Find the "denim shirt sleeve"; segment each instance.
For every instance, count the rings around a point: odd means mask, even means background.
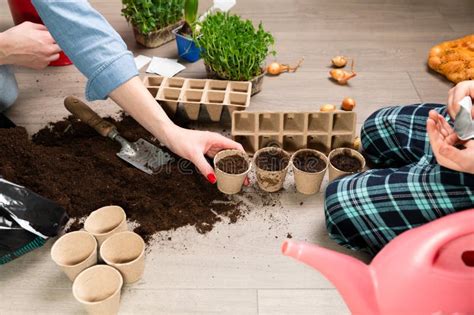
[[[109,93],[138,74],[134,61],[132,53],[128,51],[126,45],[119,35],[111,26],[100,13],[95,10],[86,0],[34,0],[32,1],[42,20],[58,44],[75,65],[88,79],[85,95],[88,100],[106,99]]]

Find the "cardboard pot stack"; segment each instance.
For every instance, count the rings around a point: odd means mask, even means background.
[[[85,222],[86,231],[77,231],[65,234],[56,241],[51,250],[51,256],[53,260],[65,273],[73,283],[73,295],[86,309],[89,314],[100,315],[117,314],[119,309],[120,293],[123,283],[132,283],[138,281],[143,275],[145,263],[145,242],[137,233],[127,231],[127,227],[125,211],[121,207],[115,206],[107,206],[92,212]],[[100,244],[100,256],[106,265],[98,265],[98,244]]]
[[[240,192],[245,179],[251,168],[251,164],[248,157],[244,152],[237,150],[223,150],[216,154],[214,158],[215,172],[217,180],[217,186],[220,191],[226,194],[235,194]],[[219,161],[226,157],[236,155],[243,157],[248,164],[247,170],[245,172],[238,174],[230,174],[225,172],[217,167]]]
[[[255,153],[254,160],[255,167],[258,186],[263,190],[269,192],[275,192],[281,189],[283,185],[289,166],[290,155],[282,149],[273,147],[267,147],[259,150]],[[288,161],[287,165],[279,170],[272,171],[263,169],[258,166],[257,160],[261,154],[266,152],[272,154],[281,154],[286,157]]]
[[[356,113],[346,111],[324,112],[319,111],[309,112],[261,112],[235,111],[232,116],[232,135],[234,140],[242,144],[246,152],[251,155],[255,153],[258,149],[270,146],[277,146],[291,153],[303,148],[315,149],[326,154],[332,149],[340,147],[351,147],[355,138],[356,120]]]
[[[323,153],[316,150],[308,149],[300,149],[293,154],[291,161],[293,167],[294,177],[295,182],[297,191],[303,194],[308,194],[308,195],[317,193],[319,191],[329,163],[328,159]],[[317,172],[310,172],[304,171],[295,166],[294,160],[299,154],[307,152],[313,154],[326,164],[321,171]]]
[[[156,76],[149,76],[144,78],[143,82],[153,97],[163,105],[165,111],[171,116],[175,114],[178,108],[178,104],[183,104],[184,110],[190,120],[197,120],[201,111],[201,107],[205,107],[211,120],[216,122],[220,121],[224,107],[231,113],[237,110],[244,110],[249,106],[252,86],[250,82],[240,81],[227,81],[203,79],[188,79],[176,77],[171,78]]]

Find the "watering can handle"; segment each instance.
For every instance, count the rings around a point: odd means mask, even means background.
[[[67,110],[82,121],[87,124],[91,127],[95,129],[99,134],[105,137],[109,136],[111,132],[116,130],[116,127],[111,123],[103,119],[93,110],[86,104],[77,98],[73,96],[69,96],[64,99],[64,104]]]
[[[466,210],[457,213],[451,214],[430,223],[425,226],[419,227],[425,231],[426,235],[419,235],[423,237],[420,239],[421,245],[416,253],[418,262],[423,262],[432,265],[434,262],[441,248],[452,241],[461,237],[474,233],[474,209]]]

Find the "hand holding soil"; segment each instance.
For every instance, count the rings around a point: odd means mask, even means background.
[[[25,22],[13,27],[0,34],[0,64],[11,64],[36,69],[42,69],[48,66],[49,63],[58,59],[61,49],[56,43],[44,25],[29,22]]]

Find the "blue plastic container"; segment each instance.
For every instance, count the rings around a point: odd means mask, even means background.
[[[176,36],[176,40],[179,57],[187,61],[191,62],[195,62],[201,58],[201,48],[197,47],[193,39],[182,35],[178,33],[178,32],[180,28],[179,28],[174,31],[174,32]]]

